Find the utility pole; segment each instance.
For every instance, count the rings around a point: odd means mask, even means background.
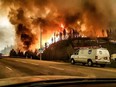
[[[40,26],[40,60],[42,60],[42,51],[41,53],[42,49],[42,30]]]

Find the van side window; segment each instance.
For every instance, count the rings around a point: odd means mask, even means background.
[[[88,54],[91,54],[92,52],[92,50],[88,50]]]
[[[102,51],[99,51],[99,54],[102,54]]]

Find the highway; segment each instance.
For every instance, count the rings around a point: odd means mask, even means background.
[[[93,67],[83,66],[79,64],[73,65],[69,64],[71,63],[59,62],[48,61],[38,60],[29,59],[13,58],[4,58],[0,59],[0,79],[14,77],[31,76],[49,75],[64,75],[75,76],[79,76],[93,78],[116,78],[116,70],[115,68],[111,68],[107,67],[103,68],[96,66]]]

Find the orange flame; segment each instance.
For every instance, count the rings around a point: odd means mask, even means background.
[[[66,27],[61,23],[60,27],[63,29]]]

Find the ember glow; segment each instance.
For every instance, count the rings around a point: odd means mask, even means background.
[[[50,44],[58,41],[62,38],[61,37],[64,39],[68,38],[72,32],[77,34],[78,32],[79,34],[79,36],[86,37],[90,37],[94,38],[99,37],[107,37],[107,30],[112,19],[114,19],[112,15],[112,18],[111,18],[111,14],[109,15],[111,9],[109,7],[109,10],[106,10],[108,6],[111,7],[109,3],[113,2],[112,0],[107,2],[107,3],[102,0],[99,4],[98,0],[73,0],[73,3],[72,0],[24,0],[9,0],[2,0],[1,6],[8,8],[9,8],[8,13],[9,13],[8,16],[10,22],[15,26],[16,36],[16,43],[17,49],[24,50],[34,50],[40,46],[39,44],[40,40],[40,30],[42,30],[42,41],[43,47],[46,43]],[[110,17],[110,21],[109,19]]]

